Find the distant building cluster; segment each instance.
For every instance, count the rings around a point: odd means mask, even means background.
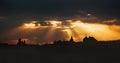
[[[87,37],[84,37],[83,42],[75,42],[73,37],[69,38],[71,39],[67,41],[68,40],[62,40],[52,41],[55,42],[51,45],[49,44],[41,45],[43,46],[47,45],[51,46],[60,47],[71,47],[84,48],[91,48],[91,47],[95,48],[99,47],[102,48],[100,47],[104,48],[108,47],[109,48],[117,48],[115,47],[120,48],[120,40],[108,41],[98,41],[93,37],[89,36],[85,36]],[[25,46],[29,44],[26,44],[26,41],[21,39],[22,38],[19,38],[17,44],[17,46]],[[0,43],[0,46],[8,46],[8,43]],[[34,45],[37,46],[41,46],[39,45]],[[32,44],[31,43],[31,45],[32,45]]]
[[[71,39],[68,41],[62,40],[64,41],[58,40],[59,41],[54,41],[54,44],[58,46],[60,45],[61,46],[67,46],[78,47],[82,48],[95,47],[112,47],[112,48],[116,47],[120,47],[120,40],[112,41],[98,41],[93,37],[89,36],[87,37],[88,36],[84,37],[83,42],[75,42],[72,36]]]
[[[18,40],[18,41],[17,45],[24,46],[22,45],[26,45],[26,41],[21,39],[20,37]]]
[[[73,37],[71,37],[69,41],[63,40],[64,41],[58,40],[59,41],[54,41],[54,44],[69,44],[67,43],[71,44],[76,42],[74,41]]]

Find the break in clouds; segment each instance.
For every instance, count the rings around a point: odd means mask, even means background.
[[[22,23],[18,26],[13,28],[8,31],[1,34],[1,39],[0,37],[1,42],[7,42],[11,44],[16,44],[19,37],[23,38],[24,41],[25,39],[28,44],[44,44],[48,43],[50,44],[55,40],[69,40],[71,36],[73,37],[76,42],[81,42],[85,36],[92,36],[96,38],[97,40],[101,41],[114,40],[118,40],[120,39],[119,34],[120,36],[120,25],[118,25],[114,24],[118,22],[118,20],[117,19],[113,19],[104,21],[97,20],[99,19],[96,17],[93,17],[89,18],[83,18],[71,20],[50,20],[38,21],[40,20],[27,21]],[[88,16],[91,16],[91,14],[88,14]],[[91,21],[88,21],[89,20]]]

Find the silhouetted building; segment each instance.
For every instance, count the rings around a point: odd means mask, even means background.
[[[89,37],[91,36],[87,37],[87,36],[83,39],[83,43],[85,47],[88,46],[95,46],[97,42],[97,40],[93,37]]]
[[[21,38],[19,38],[18,41],[17,45],[24,46],[22,45],[26,45],[25,40],[23,42]]]
[[[72,47],[79,48],[77,47],[84,48],[88,48],[91,47],[89,48],[93,47],[91,48],[96,47],[94,48],[98,47],[96,48],[102,47],[102,48],[106,47],[110,48],[113,47],[111,48],[120,47],[120,40],[112,41],[97,41],[94,37],[88,36],[89,37],[86,36],[83,40],[83,42],[75,42],[72,36],[69,41],[64,40],[62,41],[63,40],[54,41],[54,45],[56,46],[65,47],[63,46],[68,47]]]
[[[54,44],[72,44],[76,42],[74,40],[72,36],[69,41],[63,40],[64,41],[58,40],[59,41],[54,41]]]
[[[69,41],[70,43],[74,43],[74,40],[72,36]]]

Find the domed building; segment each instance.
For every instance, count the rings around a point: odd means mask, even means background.
[[[95,46],[95,45],[97,41],[94,37],[89,37],[91,36],[87,37],[87,35],[83,40],[83,44],[87,46]]]

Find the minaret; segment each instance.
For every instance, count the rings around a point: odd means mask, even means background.
[[[17,45],[20,45],[22,41],[21,37],[20,39],[19,37]]]
[[[25,39],[23,42],[21,38],[19,38],[18,41],[17,45],[25,45]]]
[[[24,44],[27,42],[24,40],[23,43]]]
[[[22,41],[20,37],[18,40],[18,43],[21,43]]]
[[[71,43],[73,43],[74,42],[73,37],[71,37],[70,42]]]

